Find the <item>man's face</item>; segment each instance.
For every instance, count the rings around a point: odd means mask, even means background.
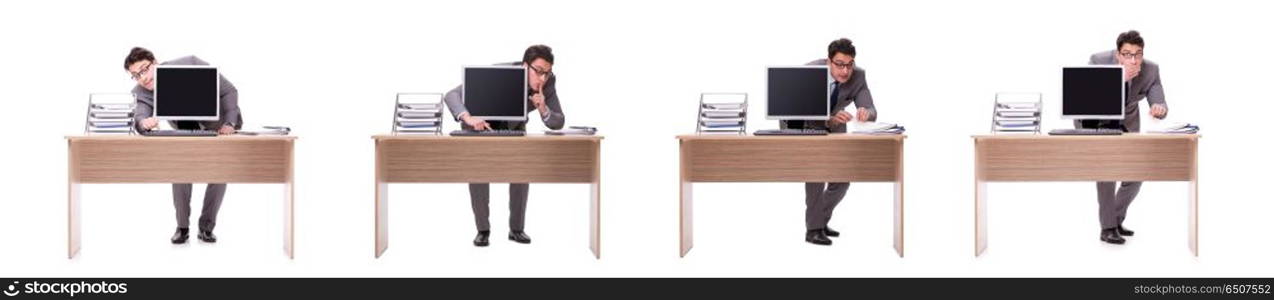
[[[127,71],[132,79],[140,86],[141,86],[147,90],[154,91],[154,72],[155,66],[154,61],[146,60],[134,62],[134,63],[128,66]]]
[[[1118,63],[1127,67],[1140,67],[1143,61],[1143,50],[1141,46],[1126,43],[1121,45],[1116,56]]]
[[[852,75],[854,63],[854,57],[848,55],[843,53],[836,53],[832,58],[828,60],[828,67],[834,80],[839,83],[846,83]]]
[[[540,93],[542,92],[543,86],[548,79],[552,72],[552,64],[541,58],[537,58],[529,64],[524,63],[524,67],[528,69],[527,73],[528,79],[527,77],[528,86],[533,92]]]

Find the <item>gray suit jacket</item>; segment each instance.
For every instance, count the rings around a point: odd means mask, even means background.
[[[220,117],[218,121],[206,121],[198,122],[200,129],[209,130],[219,130],[222,125],[229,125],[237,129],[242,129],[243,122],[237,102],[238,98],[237,89],[224,76],[220,76]],[[138,84],[133,88],[132,93],[137,101],[134,110],[135,126],[138,131],[144,130],[141,126],[141,120],[152,117],[155,103],[153,91],[148,90]],[[208,65],[210,64],[194,56],[188,56],[161,63],[161,65]],[[178,123],[169,121],[170,125],[176,129]]]
[[[838,92],[835,106],[833,108],[832,113],[834,114],[838,111],[843,110],[852,104],[859,108],[866,108],[869,112],[868,122],[877,120],[877,113],[874,107],[873,100],[866,81],[866,73],[864,69],[855,66],[853,73],[846,83],[842,83],[837,86]],[[841,124],[828,129],[827,121],[786,121],[780,123],[780,127],[785,129],[790,128],[796,129],[800,128],[813,129],[825,129],[831,132],[843,133],[847,131],[847,124]],[[827,65],[827,59],[818,59],[805,64],[807,65]],[[850,110],[850,114],[856,114],[855,110]]]
[[[549,112],[547,117],[540,118],[546,127],[553,129],[561,129],[564,125],[564,114],[561,109],[555,86],[556,79],[556,75],[554,74],[549,77],[545,83],[542,91],[545,99],[545,104]],[[446,105],[453,115],[453,116],[459,122],[459,116],[467,111],[463,101],[463,84],[453,89],[446,94],[444,98]],[[487,121],[494,129],[508,129],[525,130],[526,122],[516,121]],[[528,113],[535,110],[535,106],[531,104],[528,94],[527,103],[527,107]],[[503,65],[520,66],[522,62],[513,62],[509,63],[501,63],[495,65]],[[467,129],[473,129],[468,125],[462,122],[461,123],[462,128]],[[533,118],[539,118],[541,113],[532,114]]]
[[[1124,128],[1129,132],[1140,132],[1140,118],[1138,102],[1144,98],[1151,104],[1161,104],[1166,107],[1165,95],[1159,78],[1159,66],[1155,63],[1144,59],[1139,75],[1131,80],[1126,92],[1125,109],[1125,115],[1122,123]],[[1113,65],[1118,64],[1116,58],[1117,50],[1097,52],[1090,56],[1089,65]],[[1082,127],[1080,119],[1073,122],[1077,128]]]

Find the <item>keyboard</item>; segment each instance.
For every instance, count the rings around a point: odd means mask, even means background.
[[[141,135],[146,136],[216,136],[218,135],[216,131],[208,130],[151,130],[147,131],[140,131]]]
[[[455,130],[450,133],[451,136],[525,136],[526,132],[522,130],[484,130],[480,131],[470,130]]]
[[[1081,129],[1056,129],[1049,131],[1049,135],[1122,135],[1123,131],[1118,129],[1100,128],[1101,129],[1087,128]]]
[[[828,131],[819,129],[768,129],[764,130],[758,130],[753,134],[758,136],[773,135],[828,135]]]

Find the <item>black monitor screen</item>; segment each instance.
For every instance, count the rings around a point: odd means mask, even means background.
[[[1123,118],[1124,93],[1123,72],[1121,68],[1115,67],[1071,67],[1063,69],[1062,116],[1114,117]]]
[[[469,67],[464,70],[463,100],[466,110],[473,116],[488,119],[525,120],[527,96],[526,72],[524,68],[482,67]]]
[[[829,100],[828,73],[826,67],[772,67],[768,69],[767,84],[767,115],[772,118],[783,119],[825,119],[829,114]]]
[[[173,68],[158,67],[156,71],[155,98],[156,106],[155,117],[172,120],[191,119],[218,119],[219,90],[218,73],[217,68],[203,67],[185,68],[187,67]]]

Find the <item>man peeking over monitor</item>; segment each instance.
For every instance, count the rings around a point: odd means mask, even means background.
[[[1138,31],[1132,30],[1119,34],[1116,41],[1116,49],[1099,52],[1090,56],[1089,65],[1122,65],[1125,71],[1124,78],[1124,85],[1126,97],[1124,104],[1124,115],[1122,120],[1075,120],[1076,128],[1100,128],[1117,129],[1127,132],[1139,132],[1140,126],[1139,102],[1145,98],[1150,105],[1150,116],[1157,119],[1164,119],[1168,111],[1163,89],[1160,83],[1158,64],[1143,59],[1145,43]],[[1124,236],[1133,236],[1134,232],[1122,225],[1130,204],[1138,193],[1142,182],[1120,182],[1116,191],[1116,182],[1096,182],[1099,206],[1099,218],[1101,227],[1100,240],[1112,244],[1125,244]]]
[[[157,78],[156,71],[159,65],[210,65],[194,56],[188,56],[157,64],[154,54],[145,48],[134,47],[126,57],[124,67],[136,84],[132,91],[136,101],[134,112],[135,126],[140,133],[157,129],[160,120],[156,115],[156,98]],[[236,88],[224,76],[218,76],[219,85],[217,109],[207,114],[218,116],[212,120],[169,120],[169,125],[175,129],[184,130],[211,130],[223,135],[232,134],[242,126],[243,122],[237,102],[238,96]],[[213,232],[216,222],[216,218],[227,187],[224,183],[209,183],[205,192],[202,213],[199,220],[198,238],[204,242],[215,243],[217,239]],[[181,244],[187,241],[189,232],[190,202],[192,194],[192,183],[175,183],[173,187],[173,202],[176,210],[177,228],[170,241],[175,244]],[[171,89],[180,85],[164,86]]]

